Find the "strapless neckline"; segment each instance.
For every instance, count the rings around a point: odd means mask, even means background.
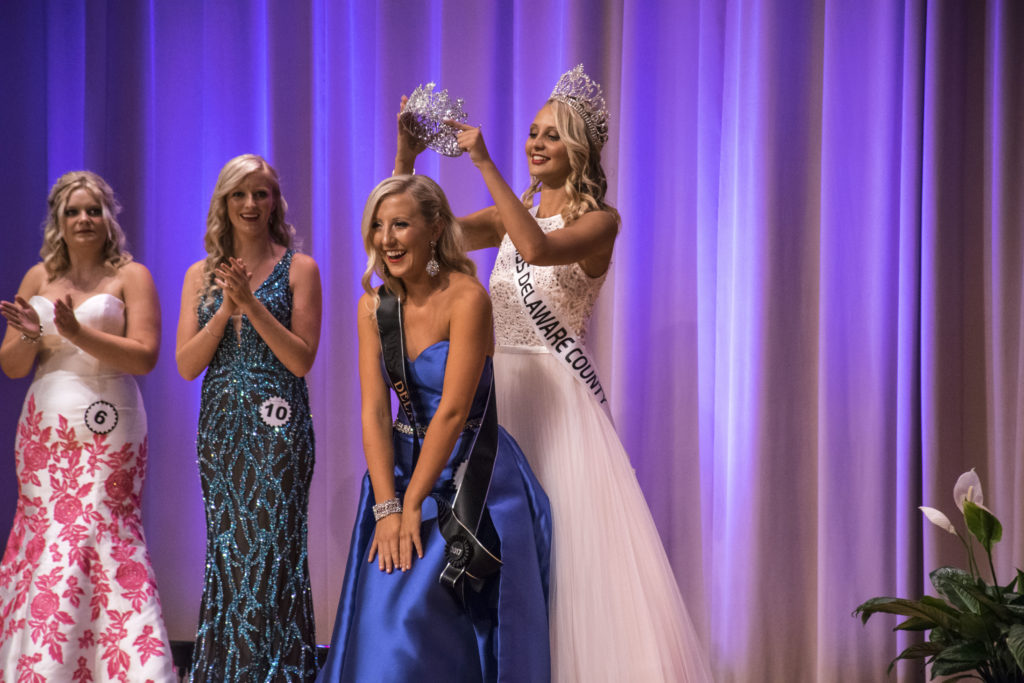
[[[105,296],[113,299],[124,306],[124,301],[115,295],[104,292],[94,294],[81,301],[73,310],[77,311],[86,304],[94,299]],[[33,300],[38,299],[48,303],[51,307],[55,307],[55,302],[44,296],[36,294],[29,299],[30,303]]]
[[[442,344],[446,350],[450,344],[450,340],[440,340],[429,345],[420,351],[415,358],[410,358],[407,353],[406,357],[409,363],[414,364],[430,352],[435,348],[441,348]]]

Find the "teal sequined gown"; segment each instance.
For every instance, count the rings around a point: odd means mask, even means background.
[[[306,681],[315,676],[315,632],[307,558],[307,516],[309,489],[314,465],[314,441],[306,383],[283,366],[244,316],[239,337],[230,324],[204,376],[198,434],[198,459],[207,520],[207,548],[204,591],[193,663],[192,681]],[[292,296],[289,287],[289,272],[293,251],[287,251],[255,295],[285,327],[291,327]],[[199,325],[206,325],[222,301],[218,290],[211,307],[199,305]]]

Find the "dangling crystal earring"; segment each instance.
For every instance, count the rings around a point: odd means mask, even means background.
[[[436,241],[430,240],[431,255],[425,269],[427,273],[430,277],[436,277],[439,273],[440,269],[440,265],[436,257]]]

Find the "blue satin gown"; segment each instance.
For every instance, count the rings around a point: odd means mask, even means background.
[[[328,660],[317,681],[450,681],[454,682],[501,681],[529,682],[550,680],[547,595],[551,524],[548,500],[515,441],[499,427],[499,444],[486,505],[500,540],[503,566],[480,593],[473,593],[467,610],[437,580],[444,566],[445,545],[436,524],[436,502],[429,496],[422,506],[423,559],[414,558],[410,571],[381,572],[376,561],[367,563],[368,550],[376,527],[371,507],[375,503],[369,477],[365,476]],[[429,347],[408,364],[407,373],[417,417],[425,426],[439,405],[449,345],[444,340]],[[406,488],[412,472],[413,436],[394,431],[396,489],[400,492]],[[432,492],[450,501],[454,493],[453,473],[467,455],[470,438],[461,437]],[[470,420],[483,413],[493,369],[488,358],[470,412]]]

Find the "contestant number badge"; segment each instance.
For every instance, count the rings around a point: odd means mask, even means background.
[[[264,401],[260,407],[260,415],[263,421],[270,426],[275,427],[282,427],[290,421],[291,413],[291,408],[289,403],[285,399],[275,396]]]
[[[91,404],[85,411],[85,424],[93,433],[100,434],[106,434],[112,431],[116,426],[118,422],[118,412],[115,406],[107,401],[99,400]]]

